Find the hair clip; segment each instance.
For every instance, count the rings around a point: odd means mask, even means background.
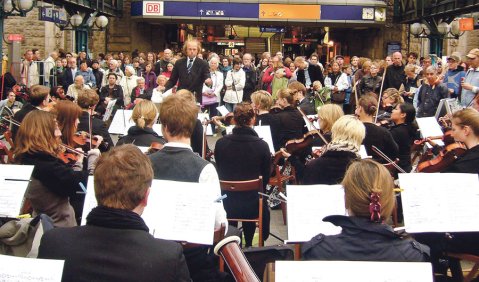
[[[372,222],[377,222],[377,223],[381,222],[381,206],[379,193],[375,192],[371,192],[373,193],[370,193],[370,202],[369,206],[370,218]]]

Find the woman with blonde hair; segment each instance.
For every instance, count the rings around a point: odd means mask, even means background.
[[[158,112],[157,108],[153,102],[148,100],[144,100],[134,106],[133,112],[131,118],[134,122],[136,124],[128,129],[128,134],[124,136],[118,141],[117,145],[127,144],[131,143],[137,146],[145,147],[149,147],[155,142],[162,144],[167,142],[161,137],[153,130],[153,126],[156,122],[158,118]]]
[[[341,182],[347,167],[352,160],[360,159],[359,150],[362,142],[365,136],[365,127],[355,116],[347,115],[338,119],[331,128],[332,136],[332,141],[328,144],[320,157],[308,163],[305,167],[303,180],[303,184],[337,184]]]
[[[43,213],[52,218],[55,227],[69,227],[76,226],[75,213],[68,198],[76,195],[77,191],[81,191],[79,184],[86,185],[87,179],[89,172],[93,172],[96,160],[99,155],[98,149],[91,150],[88,154],[88,170],[83,170],[83,155],[78,155],[78,159],[73,166],[66,164],[58,157],[62,150],[60,139],[61,132],[53,114],[43,111],[32,111],[25,118],[16,135],[14,153],[16,163],[26,165],[33,165],[34,167],[30,184],[25,194],[25,198],[29,200],[33,209],[33,216]]]
[[[317,116],[318,116],[319,129],[320,131],[328,142],[332,141],[331,140],[331,130],[335,122],[344,115],[343,109],[339,105],[335,104],[326,104],[318,108],[318,112]],[[321,138],[317,138],[313,143],[313,146],[321,146],[325,145],[323,140]]]
[[[263,90],[259,90],[252,93],[251,97],[252,105],[255,111],[256,115],[256,121],[255,126],[270,126],[271,133],[272,137],[273,145],[276,151],[280,149],[279,139],[278,139],[280,127],[278,116],[270,113],[270,110],[273,104],[273,100],[271,96],[267,91]]]
[[[389,172],[384,166],[372,160],[365,159],[353,162],[349,167],[341,183],[344,188],[345,197],[345,207],[349,216],[333,215],[325,217],[323,221],[329,222],[342,228],[341,234],[329,236],[320,233],[302,246],[302,255],[305,260],[337,260],[360,261],[385,261],[418,262],[428,261],[429,253],[429,248],[411,239],[402,237],[396,234],[390,226],[384,223],[391,215],[395,205],[395,198],[393,190],[394,184]]]

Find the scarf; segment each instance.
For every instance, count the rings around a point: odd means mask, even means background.
[[[87,225],[91,225],[115,229],[128,229],[141,230],[149,232],[149,229],[146,225],[142,218],[137,214],[131,211],[127,210],[111,208],[103,206],[97,206],[88,214],[87,219]]]
[[[361,158],[359,152],[359,147],[352,143],[341,140],[336,140],[338,141],[333,141],[328,144],[324,153],[323,154],[329,151],[341,151],[350,152],[355,154],[357,158]]]

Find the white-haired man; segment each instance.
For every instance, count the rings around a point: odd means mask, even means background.
[[[108,85],[108,74],[111,73],[115,73],[117,77],[117,84],[119,84],[121,80],[121,79],[124,75],[123,71],[118,67],[118,61],[113,59],[111,59],[108,63],[108,68],[105,72],[105,75],[103,76],[103,80],[101,84],[101,86],[105,86]]]

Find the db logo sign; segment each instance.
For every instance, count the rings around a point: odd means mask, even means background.
[[[143,15],[148,15],[163,16],[163,4],[165,4],[161,1],[143,1]]]

